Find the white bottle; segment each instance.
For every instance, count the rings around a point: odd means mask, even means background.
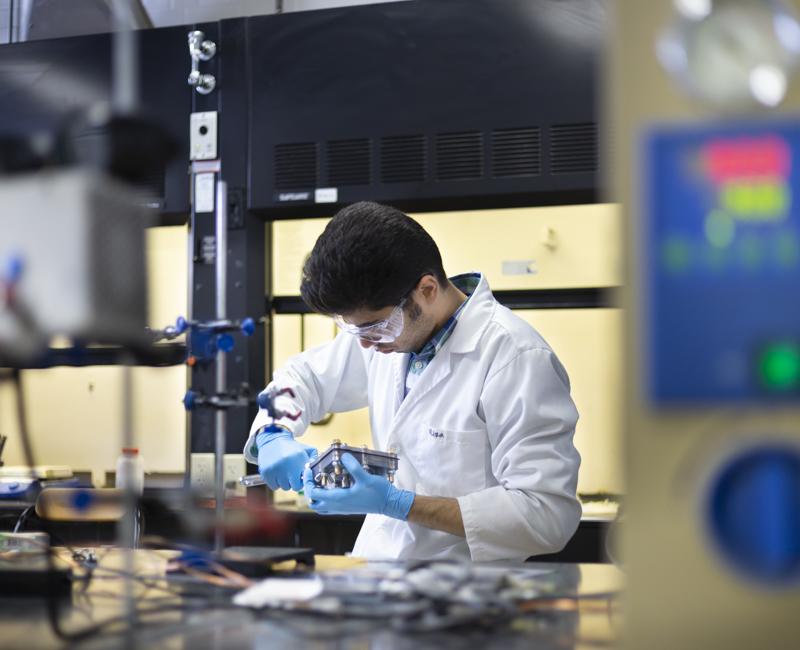
[[[137,448],[123,448],[121,455],[117,458],[116,469],[115,486],[120,489],[126,490],[130,487],[136,494],[140,495],[143,493],[144,481],[144,465],[143,460]]]

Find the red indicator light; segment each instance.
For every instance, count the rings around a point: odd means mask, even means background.
[[[759,138],[745,138],[718,140],[713,141],[704,148],[701,155],[705,172],[714,183],[723,183],[734,179],[773,178],[787,178],[791,167],[791,151],[785,140],[776,136],[764,136]]]

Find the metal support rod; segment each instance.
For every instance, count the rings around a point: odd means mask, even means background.
[[[130,23],[132,14],[130,0],[113,0],[112,7],[113,22],[114,26],[113,47],[112,102],[114,112],[125,115],[134,113],[138,107],[138,38]]]
[[[124,511],[117,527],[117,545],[123,549],[123,568],[127,576],[123,585],[123,591],[125,598],[125,613],[129,623],[126,634],[125,647],[135,648],[136,601],[134,595],[134,582],[131,577],[135,570],[134,550],[137,538],[137,511],[138,495],[135,490],[134,482],[128,475],[123,495]],[[122,371],[122,449],[134,447],[133,412],[133,383],[131,361],[129,357],[124,363]]]
[[[190,212],[187,231],[187,281],[188,289],[186,315],[187,320],[191,321],[194,317],[193,311],[194,297],[194,269],[196,221],[195,173],[193,169],[190,177],[191,183],[191,193]],[[184,479],[184,489],[187,496],[191,488],[191,466],[192,444],[192,411],[186,411],[185,416],[186,425],[184,462],[185,466]],[[186,387],[192,387],[192,368],[186,365]],[[187,350],[188,350],[190,332],[186,332],[186,338]]]
[[[111,5],[114,30],[112,48],[112,110],[114,114],[131,115],[138,109],[139,92],[138,57],[138,38],[130,23],[130,0],[114,0]],[[124,549],[124,567],[128,578],[124,583],[125,607],[128,624],[124,642],[126,648],[136,647],[136,605],[132,576],[135,568],[134,551],[137,535],[137,513],[138,495],[133,480],[128,480],[124,493],[125,511],[119,523],[118,542]],[[122,402],[123,406],[122,439],[122,448],[134,448],[133,415],[133,398],[132,359],[126,359],[123,369]]]
[[[227,245],[227,183],[218,179],[216,186],[216,268],[216,318],[221,320],[226,318]],[[216,413],[215,476],[216,500],[215,507],[215,552],[220,553],[224,547],[224,498],[225,494],[224,475],[224,457],[226,445],[226,409],[219,409]],[[216,363],[216,393],[221,394],[226,391],[226,353],[218,349]]]

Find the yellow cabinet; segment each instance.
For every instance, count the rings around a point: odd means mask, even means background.
[[[531,324],[550,344],[569,374],[572,394],[580,415],[576,429],[575,444],[582,457],[578,488],[581,494],[622,493],[622,398],[621,389],[622,367],[621,344],[623,318],[622,309],[594,308],[590,309],[524,310],[514,312]]]
[[[417,214],[412,216],[430,233],[439,246],[446,272],[450,275],[475,270],[484,272],[493,290],[598,287],[618,286],[621,282],[622,267],[621,250],[621,229],[619,211],[617,204],[593,204],[587,205]],[[277,296],[299,295],[303,263],[329,219],[310,219],[273,222],[273,294]]]
[[[27,400],[28,423],[37,464],[67,465],[76,470],[91,470],[98,481],[109,470],[113,470],[120,451],[122,423],[122,368],[95,366],[82,368],[58,368],[24,371],[23,379]],[[165,368],[133,367],[133,422],[136,445],[140,448],[147,472],[183,472],[185,467],[186,417],[181,401],[186,390],[186,367],[182,365]],[[148,274],[149,325],[158,329],[175,322],[176,316],[187,313],[187,229],[180,227],[161,227],[146,230]],[[17,431],[13,391],[8,383],[0,386],[0,431]],[[8,465],[22,465],[25,461],[18,435],[12,432],[6,451]]]
[[[273,348],[274,368],[279,368],[292,356],[304,350],[327,342],[333,339],[336,333],[336,326],[330,318],[318,315],[277,314],[273,316]],[[368,410],[364,408],[354,411],[330,415],[321,422],[311,425],[301,440],[305,443],[316,447],[321,451],[329,446],[333,439],[337,438],[352,445],[364,445],[372,446]]]
[[[586,205],[457,212],[426,213],[412,216],[431,234],[441,251],[446,272],[451,275],[473,270],[484,272],[493,290],[557,289],[616,286],[621,284],[622,269],[620,212],[616,204]],[[620,430],[621,328],[621,309],[595,309],[529,310],[515,312],[534,326],[553,347],[570,375],[573,395],[581,415],[576,431],[575,443],[583,458],[578,488],[584,494],[622,491]],[[278,221],[273,224],[272,288],[274,296],[297,296],[299,291],[303,263],[329,219]],[[336,334],[330,319],[318,315],[304,316],[302,337],[300,315],[275,316],[273,346],[275,367],[300,350],[329,340]],[[333,417],[329,423],[312,427],[307,437],[308,442],[325,448],[335,436],[354,444],[369,444],[370,436],[366,409]]]
[[[565,310],[528,310],[514,312],[535,327],[552,346],[566,368],[570,377],[573,397],[580,413],[580,419],[576,429],[575,443],[582,457],[578,488],[583,495],[604,492],[620,493],[622,489],[621,455],[620,386],[621,366],[620,347],[621,309],[569,309]],[[273,346],[275,367],[280,367],[290,356],[310,347],[331,340],[335,334],[335,327],[329,318],[316,315],[275,315],[273,326],[274,335]],[[355,445],[372,444],[367,408],[347,413],[336,414],[322,423],[311,426],[302,441],[321,449],[327,448],[334,437]]]

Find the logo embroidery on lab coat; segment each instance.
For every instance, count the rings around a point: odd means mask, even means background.
[[[433,429],[429,428],[428,431],[429,435],[435,438],[445,438],[444,433],[437,431]]]

